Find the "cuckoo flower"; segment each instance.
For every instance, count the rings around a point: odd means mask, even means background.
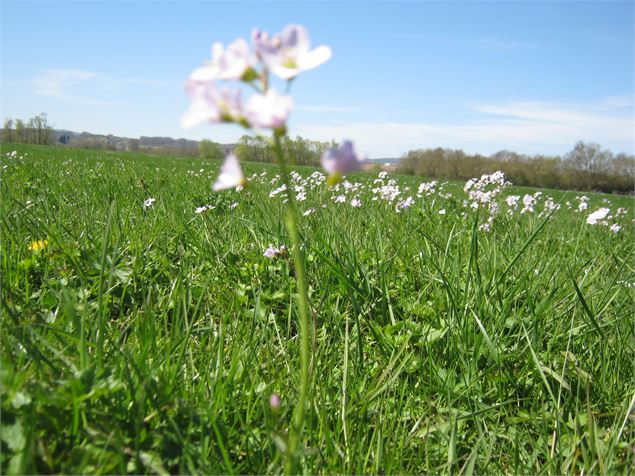
[[[277,248],[272,247],[274,246],[270,246],[264,251],[263,256],[270,259],[274,259],[276,257],[280,254],[280,250]]]
[[[281,34],[277,34],[270,38],[268,34],[257,29],[252,32],[252,38],[259,56],[271,72],[283,79],[288,80],[293,78],[303,71],[313,69],[330,59],[332,55],[331,49],[327,46],[321,46],[310,51],[310,40],[306,29],[300,25],[288,25]]]
[[[192,102],[191,107],[182,115],[181,123],[183,127],[191,127],[203,122],[217,123],[220,122],[239,122],[244,121],[239,89],[232,91],[226,88],[218,90],[213,82],[208,82],[198,81],[190,79],[186,85],[186,90],[191,98]]]
[[[340,181],[342,176],[349,172],[357,169],[361,166],[363,159],[356,155],[351,141],[347,140],[338,148],[333,148],[326,151],[321,157],[321,165],[329,174],[328,182],[331,186]]]
[[[240,167],[237,157],[233,154],[227,155],[223,164],[221,167],[219,175],[212,187],[213,191],[218,191],[233,188],[240,186],[244,186],[246,182],[244,175]]]
[[[291,97],[279,94],[273,89],[269,89],[265,94],[255,94],[250,97],[246,107],[246,114],[247,120],[251,126],[259,128],[279,129],[283,129],[289,116],[293,109],[293,101]]]
[[[589,215],[586,220],[588,224],[594,225],[598,223],[598,222],[602,223],[610,212],[610,209],[606,208],[599,208],[599,209]]]
[[[195,69],[191,75],[190,78],[196,81],[231,80],[249,80],[255,78],[255,72],[256,60],[255,55],[251,52],[247,43],[244,39],[240,38],[231,43],[226,49],[220,42],[214,43],[212,47],[212,60],[205,66]]]

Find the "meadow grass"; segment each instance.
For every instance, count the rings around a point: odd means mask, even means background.
[[[292,262],[284,256],[272,260],[262,256],[268,245],[288,244],[282,193],[270,198],[275,166],[246,164],[246,174],[264,174],[243,191],[210,192],[220,163],[196,159],[4,144],[0,161],[2,309],[2,449],[1,473],[281,473],[285,463],[286,433],[298,392],[299,349],[296,289]],[[575,211],[582,193],[547,191],[562,208],[548,213],[507,213],[504,200],[489,232],[481,229],[486,211],[464,207],[463,183],[446,183],[442,192],[416,199],[413,205],[397,214],[394,203],[373,199],[370,190],[377,173],[357,173],[348,180],[362,184],[360,208],[332,201],[335,194],[325,184],[308,190],[299,210],[316,209],[298,223],[305,253],[312,321],[311,386],[301,447],[303,473],[389,473],[522,474],[628,473],[634,466],[633,300],[635,283],[632,197],[591,194],[588,211]],[[626,208],[619,233],[585,222],[590,210]],[[403,195],[415,193],[421,178],[395,176]],[[511,186],[503,195],[536,192]],[[270,395],[280,395],[280,409],[270,407]],[[296,167],[305,178],[316,169]],[[211,206],[197,215],[196,207]]]

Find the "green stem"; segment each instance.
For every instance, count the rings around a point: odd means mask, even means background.
[[[291,241],[291,250],[295,268],[298,296],[300,328],[300,352],[301,364],[298,401],[294,409],[292,425],[289,432],[287,454],[285,469],[285,474],[295,474],[298,460],[298,446],[302,435],[305,413],[305,407],[310,385],[310,335],[308,298],[306,276],[304,262],[304,253],[300,245],[297,217],[298,217],[296,205],[291,189],[291,183],[284,156],[279,133],[274,133],[275,149],[283,181],[287,188],[287,208],[286,225]]]

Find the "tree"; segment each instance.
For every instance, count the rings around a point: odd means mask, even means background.
[[[13,128],[14,126],[14,122],[11,118],[7,118],[4,123],[2,131],[2,137],[1,139],[2,143],[7,143],[14,142],[15,140]]]
[[[217,143],[207,139],[204,139],[199,142],[199,157],[207,159],[216,159],[218,160],[223,159],[224,156],[223,152]]]

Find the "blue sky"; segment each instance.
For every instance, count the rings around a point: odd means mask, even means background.
[[[298,77],[291,89],[295,104],[289,133],[319,140],[352,138],[358,150],[371,158],[396,157],[410,149],[442,146],[483,153],[506,149],[527,153],[565,153],[578,140],[593,141],[617,151],[634,152],[633,2],[515,2],[348,1],[344,2],[83,1],[2,1],[2,117],[27,118],[44,110],[57,128],[130,136],[158,135],[231,142],[246,132],[236,125],[203,125],[184,131],[179,119],[190,103],[182,88],[188,74],[208,58],[212,41],[228,43],[241,36],[248,38],[253,26],[275,33],[291,22],[307,26],[313,46],[329,45],[334,52],[331,61]]]

